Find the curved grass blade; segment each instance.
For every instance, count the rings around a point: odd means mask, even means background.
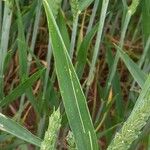
[[[84,95],[80,84],[74,69],[73,64],[72,64],[68,53],[60,33],[51,10],[46,0],[43,1],[43,2],[45,10],[47,17],[49,30],[51,38],[53,50],[53,55],[54,55],[56,71],[60,89],[64,104],[69,123],[75,138],[76,143],[79,150],[98,150],[97,138],[94,129],[92,122],[87,105],[86,100]]]
[[[13,135],[25,141],[40,147],[41,143],[42,140],[34,135],[22,126],[17,123],[13,120],[7,117],[1,113],[0,114],[0,130],[4,131]]]
[[[78,51],[77,55],[77,59],[75,67],[76,68],[76,72],[78,76],[78,77],[80,80],[83,74],[87,59],[88,49],[92,40],[95,35],[98,28],[98,23],[97,25],[93,27],[91,31],[86,35],[81,44]]]
[[[141,87],[143,86],[146,80],[147,76],[138,66],[138,65],[135,64],[132,60],[125,52],[121,50],[121,48],[115,45],[117,48],[121,58],[124,62],[126,66],[130,72],[134,79],[140,86]]]
[[[19,85],[9,94],[5,97],[3,99],[0,103],[0,107],[6,106],[7,105],[14,100],[26,92],[26,90],[32,86],[35,82],[42,74],[45,69],[46,68],[42,69],[41,69],[35,73]]]

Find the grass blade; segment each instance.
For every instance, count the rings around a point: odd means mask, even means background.
[[[58,79],[60,89],[64,104],[69,123],[74,135],[78,149],[81,150],[90,150],[92,149],[97,150],[98,148],[97,140],[93,125],[90,116],[87,106],[85,97],[81,88],[81,86],[78,79],[66,48],[58,28],[51,10],[46,0],[43,1],[43,2],[47,17],[49,30],[51,38],[53,50],[53,55],[54,55],[56,71]]]
[[[92,40],[95,35],[98,28],[98,25],[94,26],[96,27],[92,27],[94,28],[86,35],[81,44],[79,47],[79,49],[77,55],[77,59],[75,67],[76,68],[76,72],[78,76],[78,77],[80,80],[83,74],[87,59],[88,51],[90,44]]]
[[[10,5],[9,2],[5,2],[4,4],[5,8],[4,9],[4,13],[2,27],[2,33],[0,35],[1,35],[0,48],[0,98],[2,99],[4,95],[3,90],[3,88],[4,84],[3,86],[4,74],[4,64],[5,58],[7,54],[9,40],[10,28],[12,20],[12,13],[13,13],[10,7],[11,7],[11,3]]]
[[[20,9],[19,2],[18,0],[14,0],[16,1],[17,11],[17,15],[18,19],[17,17],[18,32],[18,47],[19,61],[20,65],[19,70],[19,75],[22,83],[22,80],[23,82],[25,78],[26,80],[27,74],[27,48],[26,44],[22,44],[25,43],[24,27],[23,25],[21,13]]]
[[[86,34],[90,33],[88,32],[91,31],[94,21],[96,14],[96,12],[98,8],[99,0],[95,0],[94,5],[92,11],[92,15],[91,15],[89,23],[87,29]]]
[[[22,126],[17,123],[13,120],[7,117],[1,113],[0,114],[0,130],[4,131],[13,135],[25,141],[40,147],[41,143],[42,140],[37,137],[30,132]]]
[[[99,50],[100,45],[103,31],[103,29],[106,17],[107,10],[109,2],[109,0],[103,0],[102,8],[100,17],[99,22],[98,32],[97,34],[96,41],[93,54],[91,65],[87,81],[87,85],[86,94],[88,93],[89,88],[93,81],[94,77],[95,67],[98,56]]]
[[[27,89],[32,86],[35,82],[42,74],[45,69],[41,69],[35,73],[30,77],[23,82],[18,86],[9,94],[5,97],[3,99],[0,103],[0,105],[1,107],[7,105],[14,100],[26,92]]]
[[[133,77],[136,82],[137,80],[137,82],[140,86],[141,88],[145,82],[147,77],[145,73],[137,66],[139,65],[137,65],[132,61],[128,55],[117,46],[116,46],[119,52],[121,58],[124,62],[126,65],[126,66],[130,72]]]

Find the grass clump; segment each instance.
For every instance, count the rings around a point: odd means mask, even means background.
[[[39,150],[57,149],[84,150],[112,150],[143,149],[148,150],[150,146],[150,134],[149,107],[150,93],[149,89],[150,57],[150,30],[149,26],[150,14],[150,6],[149,0],[113,0],[115,1],[104,0],[12,0],[0,1],[0,112],[0,147],[2,144],[2,149]],[[52,110],[56,107],[56,111]]]

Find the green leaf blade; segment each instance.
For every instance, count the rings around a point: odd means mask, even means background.
[[[124,62],[126,66],[130,72],[131,74],[134,78],[134,79],[140,86],[141,87],[143,86],[146,80],[147,76],[138,66],[138,65],[135,64],[132,60],[125,52],[120,49],[120,47],[116,46],[119,52],[121,58]]]
[[[0,130],[4,131],[13,135],[25,141],[35,145],[39,147],[40,147],[41,143],[42,140],[34,135],[26,129],[17,123],[13,120],[0,113]]]
[[[0,103],[1,108],[2,107],[7,105],[14,100],[20,96],[25,93],[28,88],[32,86],[30,85],[33,85],[36,80],[40,77],[45,69],[46,68],[42,69],[41,69],[35,73],[30,77],[23,82],[18,86],[9,94],[5,97],[4,98]]]
[[[74,135],[78,149],[81,150],[89,150],[93,149],[96,150],[98,149],[97,138],[94,130],[86,102],[85,97],[82,91],[81,86],[78,79],[71,61],[64,43],[61,36],[58,28],[51,11],[46,1],[46,0],[43,1],[43,2],[47,16],[48,23],[52,44],[54,50],[53,51],[55,62],[56,71],[58,79],[60,89],[64,104],[69,123]]]

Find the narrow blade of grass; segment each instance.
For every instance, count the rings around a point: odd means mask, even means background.
[[[5,97],[3,99],[0,103],[1,108],[2,107],[9,104],[11,102],[26,92],[27,89],[33,85],[42,74],[45,69],[41,69],[35,73],[30,77],[23,82],[19,85],[9,94]]]
[[[4,82],[3,84],[4,80],[4,66],[5,56],[6,58],[8,48],[9,40],[10,29],[12,20],[12,16],[13,12],[10,8],[10,4],[9,6],[8,2],[4,2],[4,10],[2,28],[2,33],[0,33],[1,36],[0,41],[1,39],[0,44],[0,99],[2,99],[4,95],[3,89],[4,87],[3,88],[4,84],[3,86]]]
[[[141,88],[146,80],[147,76],[140,68],[139,68],[137,64],[135,64],[129,56],[117,46],[116,46],[120,54],[121,59],[123,60],[126,65],[126,66],[130,72],[134,79],[140,86]]]
[[[94,77],[95,67],[99,53],[99,49],[102,37],[103,30],[106,17],[107,10],[109,2],[109,0],[103,0],[101,13],[99,21],[98,31],[97,34],[96,41],[93,53],[92,60],[90,68],[88,77],[87,82],[86,94],[88,93],[90,85],[92,84]]]
[[[123,98],[121,90],[120,79],[118,72],[116,72],[115,76],[114,74],[114,79],[112,81],[112,85],[114,92],[115,96],[116,94],[116,98],[115,102],[117,114],[116,116],[118,120],[118,121],[122,121],[124,119],[123,115],[124,117],[124,105]],[[111,70],[113,62],[113,55],[111,50],[109,48],[106,53],[107,53],[107,57],[108,65],[110,69]]]
[[[78,77],[80,80],[83,74],[87,59],[88,50],[91,42],[96,33],[97,29],[98,29],[98,25],[96,25],[85,37],[82,42],[79,48],[77,55],[77,59],[75,67],[76,68],[76,72],[78,76]]]
[[[43,1],[43,2],[47,17],[49,30],[51,38],[53,50],[53,55],[54,55],[56,71],[58,79],[60,89],[64,104],[69,123],[74,135],[77,146],[79,150],[93,150],[91,149],[97,150],[98,148],[97,139],[91,119],[84,94],[83,93],[81,86],[78,79],[66,48],[58,28],[51,10],[46,0]]]
[[[26,44],[22,44],[25,43],[24,27],[23,25],[21,13],[19,4],[18,0],[14,0],[16,1],[17,11],[17,15],[18,19],[17,17],[18,32],[18,45],[19,61],[19,75],[22,82],[27,76],[27,49]],[[21,41],[23,42],[20,42]]]
[[[34,135],[22,126],[17,123],[13,120],[7,117],[1,113],[0,114],[0,130],[4,131],[13,135],[25,141],[35,145],[39,147],[40,147],[41,143],[42,140]]]

